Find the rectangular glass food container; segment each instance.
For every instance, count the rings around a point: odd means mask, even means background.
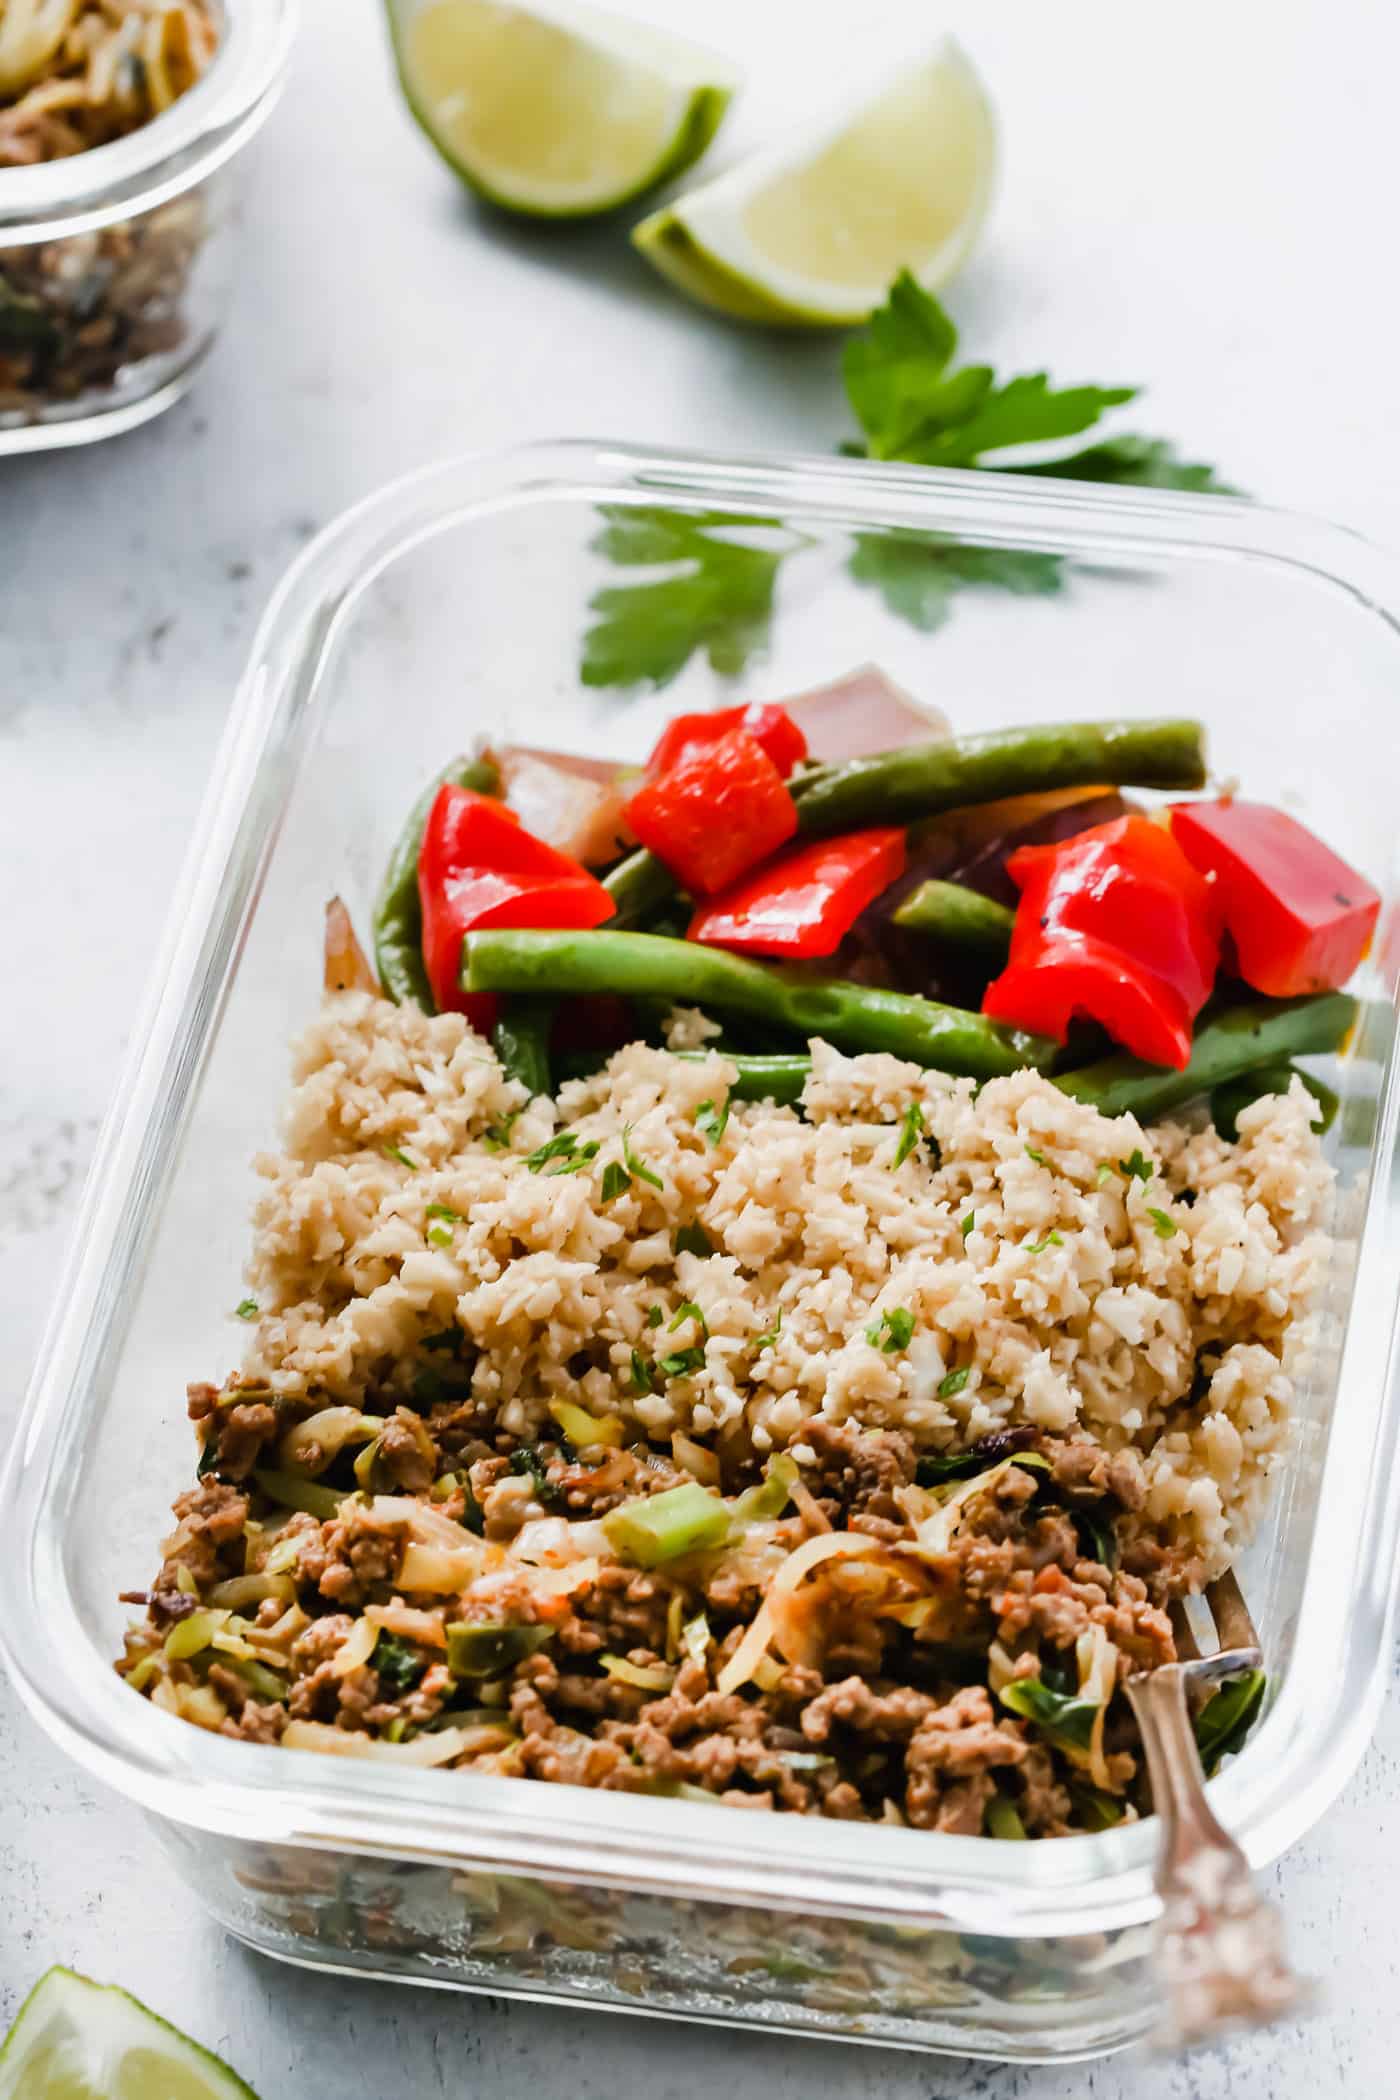
[[[318,1005],[322,905],[338,890],[361,925],[389,844],[419,784],[478,732],[635,759],[670,712],[727,696],[782,697],[873,659],[966,731],[1035,720],[1190,711],[1208,722],[1215,773],[1300,812],[1380,884],[1387,902],[1354,1041],[1330,1075],[1343,1104],[1327,1143],[1341,1175],[1321,1348],[1300,1394],[1298,1448],[1242,1574],[1272,1675],[1265,1719],[1211,1791],[1258,1867],[1318,1820],[1363,1751],[1378,1708],[1389,1641],[1400,1488],[1393,1337],[1400,1240],[1396,1193],[1394,696],[1400,681],[1396,578],[1383,556],[1343,531],[1236,502],[842,462],[729,460],[573,443],[451,463],[387,489],[323,534],[295,565],[266,616],[221,749],[137,1047],[102,1143],[0,1507],[0,1636],[24,1698],[73,1757],[147,1810],[172,1859],[231,1933],[289,1960],[387,1977],[1010,2059],[1064,2058],[1123,2045],[1150,2025],[1153,1824],[1022,1845],[457,1774],[411,1773],[223,1740],[166,1716],[128,1691],[111,1671],[127,1614],[116,1594],[151,1578],[170,1500],[192,1476],[183,1386],[234,1366],[254,1152],[271,1141],[287,1082],[287,1043]],[[776,554],[771,637],[730,683],[697,654],[662,694],[585,683],[582,637],[601,618],[656,638],[645,588],[670,572],[619,566],[636,512],[683,538],[698,525]],[[915,625],[868,578],[979,562],[949,548],[1012,551],[1039,593],[964,588],[935,632]],[[715,630],[722,668],[762,641],[761,590],[744,634]]]
[[[0,455],[87,442],[133,428],[168,408],[188,388],[227,311],[236,256],[239,176],[234,160],[268,114],[285,78],[296,20],[296,0],[213,0],[222,40],[206,73],[157,118],[121,139],[69,157],[24,167],[0,167]]]

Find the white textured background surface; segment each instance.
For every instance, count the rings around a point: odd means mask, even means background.
[[[0,1014],[0,1415],[15,1410],[227,703],[261,606],[293,550],[352,498],[443,451],[561,433],[822,450],[846,428],[831,345],[757,339],[681,307],[612,232],[514,232],[467,206],[397,107],[373,0],[312,0],[290,90],[252,158],[242,282],[231,326],[191,400],[145,432],[87,453],[0,463],[0,921],[6,970]],[[1400,448],[1395,425],[1394,98],[1400,19],[1382,0],[1352,0],[1344,15],[1306,0],[1185,0],[1173,8],[985,3],[948,10],[985,69],[1005,120],[1005,181],[990,241],[950,301],[976,354],[1073,379],[1140,380],[1151,390],[1133,424],[1174,436],[1261,497],[1330,513],[1400,547]],[[1279,2100],[1392,2090],[1400,2020],[1393,1887],[1400,1865],[1400,1707],[1389,1705],[1376,1746],[1334,1813],[1277,1873],[1299,1959],[1327,1983],[1328,2008],[1309,2025],[1176,2066],[1129,2060],[1057,2072],[1017,2071],[738,2037],[302,1976],[244,1955],[209,1928],[123,1803],[90,1791],[0,1689],[0,2029],[43,1967],[60,1960],[129,1987],[234,2060],[266,2100],[459,2094],[665,2100],[720,2090],[761,2097],[992,2095],[998,2100]],[[754,85],[724,150],[805,109],[847,63],[841,34],[821,21],[856,11],[802,0],[656,0],[653,13],[697,23],[748,61]],[[861,53],[928,14],[913,1],[861,12]]]

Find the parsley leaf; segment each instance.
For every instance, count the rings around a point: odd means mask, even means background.
[[[665,1184],[660,1176],[632,1151],[630,1144],[630,1126],[624,1126],[622,1134],[622,1150],[625,1167],[631,1176],[644,1182],[659,1190],[664,1189]]]
[[[782,1326],[782,1308],[778,1307],[771,1328],[756,1338],[753,1345],[757,1352],[774,1346],[780,1334]]]
[[[1152,1219],[1155,1233],[1159,1238],[1166,1239],[1173,1237],[1177,1231],[1176,1223],[1167,1212],[1159,1208],[1149,1207],[1147,1214]]]
[[[601,1201],[606,1205],[630,1188],[631,1178],[627,1170],[619,1161],[609,1161],[604,1169],[601,1191]]]
[[[941,304],[905,271],[896,278],[883,305],[844,349],[843,370],[850,405],[863,431],[863,441],[842,448],[859,456],[937,466],[1020,472],[1121,485],[1231,491],[1207,465],[1181,460],[1166,440],[1124,433],[1033,463],[999,457],[1020,447],[1058,442],[1088,432],[1105,412],[1135,398],[1135,387],[1086,385],[1055,388],[1045,373],[1022,374],[1000,382],[990,365],[957,365],[958,331]],[[1027,550],[967,545],[941,535],[895,531],[856,534],[848,566],[852,580],[878,589],[890,611],[924,633],[940,627],[958,590],[982,585],[1018,594],[1055,594],[1063,588],[1065,565],[1059,556]]]
[[[675,1234],[673,1243],[676,1254],[687,1253],[703,1258],[711,1256],[715,1250],[704,1229],[697,1223],[692,1222],[682,1226]]]
[[[235,1308],[235,1316],[245,1321],[250,1321],[258,1317],[260,1309],[256,1300],[251,1297],[244,1297]]]
[[[889,1355],[908,1348],[916,1324],[913,1315],[907,1308],[896,1308],[884,1311],[865,1331],[866,1341]]]
[[[637,1349],[633,1348],[630,1353],[630,1363],[632,1387],[637,1394],[650,1394],[654,1389],[650,1365]]]
[[[892,1169],[898,1169],[913,1152],[926,1126],[921,1104],[914,1100],[906,1109],[902,1119],[901,1132],[892,1162]]]
[[[1018,465],[1016,472],[1117,485],[1229,494],[1238,493],[1207,464],[1182,461],[1168,441],[1126,433],[1100,440],[1078,452],[1051,461]]]
[[[694,1120],[697,1128],[714,1145],[718,1145],[724,1133],[729,1118],[729,1104],[727,1099],[722,1110],[717,1110],[713,1100],[702,1101],[695,1112]]]
[[[665,1377],[670,1378],[686,1376],[705,1367],[705,1352],[703,1348],[696,1346],[658,1358],[657,1367]]]
[[[565,1131],[548,1140],[526,1158],[526,1167],[532,1173],[538,1173],[550,1160],[573,1157],[577,1149],[577,1139],[572,1132]]]
[[[688,1300],[682,1303],[669,1325],[667,1332],[674,1332],[688,1321],[694,1321],[698,1326],[702,1336],[709,1334],[704,1312],[697,1303]]]
[[[1128,1159],[1118,1162],[1118,1170],[1123,1177],[1129,1179],[1136,1178],[1149,1183],[1155,1172],[1155,1166],[1145,1157],[1140,1148],[1136,1148]]]
[[[1044,373],[1024,375],[999,386],[989,365],[971,365],[949,370],[959,342],[956,327],[938,301],[905,270],[896,277],[884,305],[871,315],[866,332],[847,341],[842,369],[851,405],[864,431],[867,456],[880,460],[901,459],[929,465],[971,466],[986,452],[1076,435],[1090,428],[1105,410],[1133,399],[1136,388],[1081,386],[1055,391]]]
[[[424,1675],[428,1665],[428,1657],[406,1639],[381,1630],[369,1659],[371,1666],[379,1676],[382,1690],[390,1695],[398,1695],[410,1691]]]
[[[664,1318],[663,1308],[657,1303],[648,1308],[646,1319],[647,1326],[651,1328],[657,1328],[662,1325]]]
[[[602,587],[588,603],[594,620],[584,637],[580,678],[588,686],[623,686],[647,683],[660,689],[676,678],[696,652],[703,651],[719,676],[737,677],[753,655],[767,648],[777,570],[785,555],[804,542],[794,533],[784,533],[774,520],[723,512],[689,513],[662,508],[603,505],[599,513],[603,523],[591,549],[619,567],[669,570],[640,582]],[[777,545],[752,544],[754,531],[761,530]]]
[[[1060,556],[1008,548],[976,547],[953,540],[944,535],[893,528],[886,531],[857,533],[847,570],[854,582],[878,589],[889,611],[922,633],[935,632],[948,616],[955,596],[964,588],[995,588],[1017,595],[1052,595],[1062,590],[1063,564]]]

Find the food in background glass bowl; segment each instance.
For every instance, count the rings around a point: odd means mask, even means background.
[[[126,367],[178,348],[185,326],[181,308],[191,268],[204,236],[207,205],[198,191],[171,200],[136,219],[67,238],[0,250],[0,415],[20,416],[112,386]],[[0,0],[0,190],[7,170],[63,159],[127,136],[160,116],[205,72],[217,50],[218,28],[203,0]]]
[[[1378,905],[1370,887],[1291,818],[1227,796],[1142,807],[1132,789],[1199,794],[1207,781],[1201,725],[1189,720],[1047,725],[958,739],[883,686],[878,749],[827,742],[827,696],[676,718],[639,775],[546,753],[482,750],[451,763],[410,813],[378,894],[371,963],[338,899],[327,912],[324,1011],[299,1043],[284,1151],[262,1159],[244,1365],[222,1384],[190,1387],[200,1463],[119,1668],[134,1688],[188,1722],[258,1743],[1011,1839],[1102,1829],[1151,1809],[1124,1678],[1175,1658],[1174,1608],[1231,1564],[1257,1523],[1288,1447],[1292,1396],[1328,1251],[1327,1089],[1290,1060],[1341,1047]],[[1196,1724],[1208,1767],[1239,1746],[1265,1692],[1258,1672],[1214,1694]]]

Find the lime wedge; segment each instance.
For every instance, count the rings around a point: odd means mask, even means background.
[[[737,318],[791,325],[856,325],[881,303],[894,276],[905,267],[929,290],[944,283],[969,254],[990,203],[996,162],[996,126],[989,100],[972,65],[954,41],[944,36],[927,55],[906,64],[854,109],[784,146],[759,154],[644,219],[632,239],[651,262],[688,294]]]
[[[69,1970],[57,1966],[43,1976],[22,2006],[0,2053],[0,2100],[256,2100],[249,2087],[221,2062],[118,1988],[102,1987]]]
[[[571,0],[388,0],[389,23],[402,87],[414,116],[443,157],[471,187],[505,209],[545,218],[581,217],[615,209],[694,164],[713,138],[738,82],[728,63],[697,45]]]

